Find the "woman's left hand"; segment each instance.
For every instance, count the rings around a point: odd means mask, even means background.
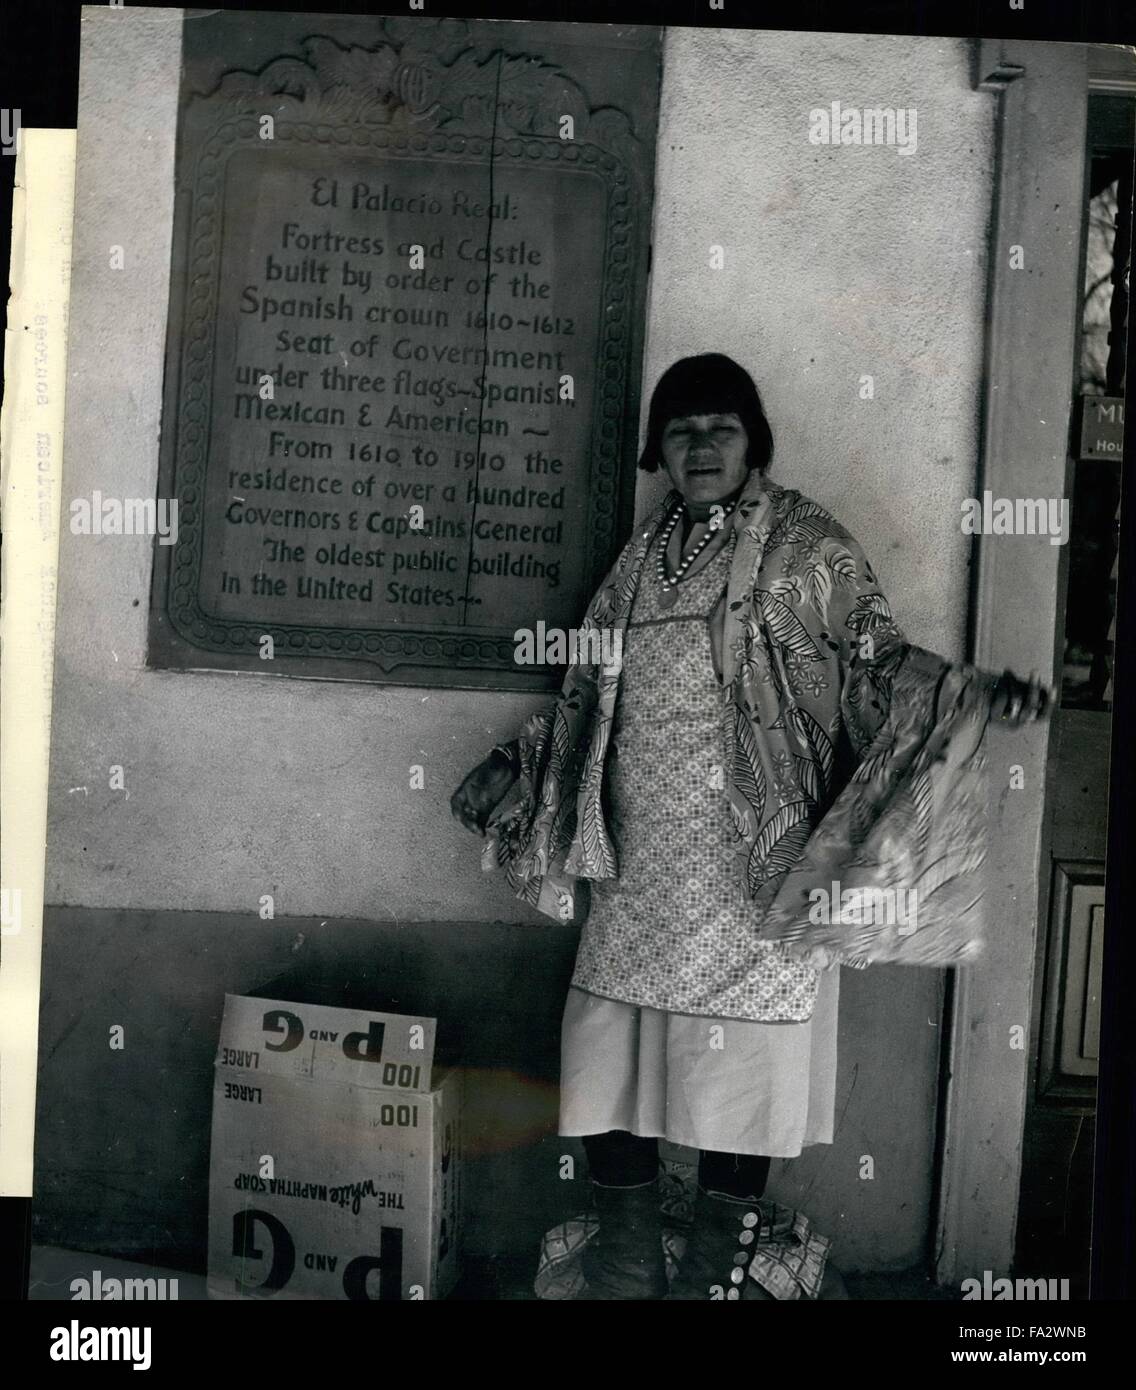
[[[1048,717],[1051,713],[1057,697],[1056,690],[1044,688],[1036,677],[1031,677],[1029,681],[1024,681],[1007,670],[999,679],[992,690],[989,716],[1006,727],[1018,727],[1025,723]]]

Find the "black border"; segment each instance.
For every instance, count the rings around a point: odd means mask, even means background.
[[[1136,762],[1123,736],[1136,725],[1136,467],[1123,474],[1114,683],[1114,730],[1110,791],[1106,915],[1115,928],[1106,933],[1092,1250],[1092,1298],[1099,1301],[1131,1301],[1136,1293],[1136,1036],[1129,1022],[1131,1000],[1126,987],[1136,979],[1136,934],[1128,929],[1124,915],[1136,892],[1136,827],[1133,823]],[[476,5],[428,2],[430,16],[651,24],[960,37],[1006,37],[1097,43],[1136,43],[1136,17],[1130,0],[1026,0],[1023,10],[1011,11],[1006,1],[868,0],[855,5],[819,0],[759,4],[727,0],[724,12],[711,12],[705,0],[557,0],[483,0]],[[860,1303],[827,1313],[824,1338],[816,1338],[816,1315],[797,1323],[793,1305],[782,1305],[777,1330],[757,1331],[766,1369],[781,1369],[775,1345],[798,1373],[802,1350],[812,1369],[895,1366],[948,1365],[947,1336],[957,1339],[961,1308],[931,1304],[905,1305],[898,1319],[881,1305],[887,1324],[877,1337],[864,1336],[873,1315]],[[74,127],[77,109],[80,5],[76,0],[7,0],[0,12],[0,107],[19,108],[26,127]],[[262,1377],[275,1368],[295,1372],[295,1319],[309,1318],[331,1334],[323,1344],[331,1355],[344,1326],[329,1304],[261,1312],[261,1332],[248,1342],[242,1359]],[[26,1299],[31,1199],[0,1199],[0,1299]],[[146,1320],[186,1371],[230,1362],[221,1323],[217,1340],[189,1341],[184,1318],[170,1306],[147,1309]],[[1090,1326],[1090,1362],[1101,1363],[1095,1333],[1107,1330],[1127,1350],[1127,1317],[1091,1303],[1070,1306],[1064,1321]],[[62,1319],[56,1304],[25,1308],[19,1322],[36,1369],[54,1367],[45,1355],[48,1329]],[[1039,1321],[1029,1309],[969,1304],[964,1321],[973,1326]],[[14,160],[0,157],[0,254],[8,265]],[[277,0],[227,8],[373,14],[376,7],[344,2],[331,7]],[[84,1307],[85,1323],[125,1321],[116,1305]],[[637,1338],[629,1347],[640,1376],[653,1370],[653,1361]],[[718,1358],[738,1345],[720,1335],[702,1349]],[[478,1360],[476,1345],[464,1341],[454,1349],[471,1371]],[[1129,412],[1124,445],[1129,458],[1136,459],[1136,427]],[[746,1367],[752,1366],[754,1327],[741,1324]],[[654,1345],[666,1356],[687,1339],[664,1334]],[[626,1310],[615,1309],[616,1332],[629,1332]],[[244,1339],[249,1329],[243,1319],[228,1326]],[[424,1354],[420,1343],[405,1346],[407,1356]],[[608,1374],[620,1363],[604,1352]],[[383,12],[405,14],[406,9],[392,5]],[[581,1346],[577,1359],[594,1360]]]

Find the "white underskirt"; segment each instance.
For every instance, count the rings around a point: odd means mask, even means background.
[[[804,1146],[832,1142],[834,1126],[839,970],[823,970],[813,1016],[803,1023],[764,1023],[678,1014],[612,1000],[575,988],[570,989],[563,1018],[560,1134],[569,1138],[621,1130],[698,1149],[785,1158],[798,1156]]]

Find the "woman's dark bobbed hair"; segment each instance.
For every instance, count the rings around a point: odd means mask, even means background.
[[[744,425],[748,441],[747,461],[751,470],[767,471],[773,455],[773,437],[755,384],[747,371],[727,356],[714,352],[681,359],[669,367],[656,384],[651,400],[646,441],[637,467],[646,471],[655,472],[662,463],[662,432],[671,419],[699,414],[736,413]]]

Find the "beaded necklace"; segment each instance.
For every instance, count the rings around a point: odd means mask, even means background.
[[[665,596],[672,597],[678,584],[682,582],[687,571],[713,538],[716,531],[710,530],[696,546],[680,562],[673,576],[668,576],[666,570],[666,554],[670,538],[685,508],[685,503],[680,501],[673,511],[663,531],[657,556],[657,577]],[[737,504],[736,500],[723,507],[723,520],[734,512]],[[736,531],[731,531],[729,546],[736,544]]]

